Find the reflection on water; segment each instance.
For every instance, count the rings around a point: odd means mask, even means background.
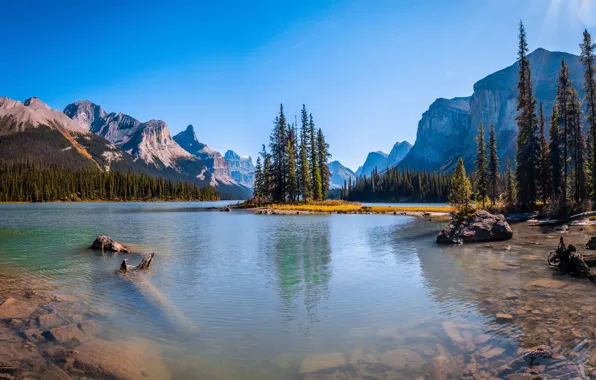
[[[524,349],[540,344],[549,345],[558,356],[539,370],[562,375],[556,371],[571,373],[592,356],[592,339],[596,339],[594,283],[557,277],[555,283],[543,260],[550,247],[556,245],[556,238],[515,225],[516,239],[491,246],[467,245],[456,247],[438,246],[433,242],[440,225],[420,219],[388,215],[256,215],[246,212],[197,212],[199,208],[216,207],[221,203],[199,204],[195,203],[113,204],[0,205],[0,295],[33,284],[84,299],[86,317],[100,320],[111,337],[143,337],[159,348],[173,378],[254,379],[301,378],[314,369],[324,374],[340,372],[339,378],[407,378],[425,375],[430,378],[460,377],[464,372],[499,377],[508,363],[514,371],[527,371],[511,363]],[[157,252],[152,272],[134,280],[115,273],[124,256],[137,264],[139,256],[103,255],[86,248],[99,233],[133,245],[137,252]],[[570,235],[579,242],[587,238],[587,231]],[[496,317],[497,313],[511,315],[511,320]]]

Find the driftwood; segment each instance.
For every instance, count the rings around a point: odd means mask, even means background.
[[[586,212],[570,216],[566,218],[562,219],[556,219],[534,220],[528,220],[529,226],[557,226],[575,221],[575,220],[579,220],[587,218],[591,216],[596,216],[596,211],[589,211],[591,212]]]
[[[559,245],[556,251],[550,253],[547,259],[549,266],[558,268],[561,274],[568,274],[576,277],[587,278],[592,281],[596,282],[596,274],[592,273],[588,264],[582,255],[577,252],[576,248],[572,245],[566,246],[563,237],[561,237]]]
[[[124,259],[120,267],[120,272],[126,275],[129,271],[134,270],[145,270],[149,269],[150,266],[154,257],[155,253],[152,253],[148,256],[143,256],[143,257],[139,265],[135,266],[128,265],[128,259]]]

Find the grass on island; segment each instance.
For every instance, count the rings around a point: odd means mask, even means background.
[[[327,201],[313,201],[306,203],[284,204],[270,204],[264,207],[278,210],[316,212],[327,213],[382,213],[405,212],[432,212],[449,213],[455,211],[454,207],[430,206],[363,206],[361,203],[336,200],[329,200]]]

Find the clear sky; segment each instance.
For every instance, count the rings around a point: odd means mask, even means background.
[[[596,33],[596,0],[411,0],[191,1],[87,1],[5,0],[0,9],[1,46],[0,61],[0,95],[22,100],[35,95],[58,110],[76,100],[87,99],[103,106],[106,111],[124,112],[140,120],[165,119],[173,135],[193,123],[200,141],[223,153],[228,149],[255,157],[262,143],[266,142],[281,101],[292,120],[304,102],[330,143],[332,156],[354,170],[361,165],[369,151],[389,151],[396,140],[414,141],[420,116],[437,97],[469,96],[476,80],[513,63],[516,57],[518,21],[525,20],[531,51],[538,47],[577,53],[583,27]]]

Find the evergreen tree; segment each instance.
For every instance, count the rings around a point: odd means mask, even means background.
[[[518,92],[517,117],[518,132],[517,136],[516,173],[518,190],[517,194],[518,200],[522,207],[528,207],[534,204],[536,200],[536,171],[538,159],[537,148],[538,150],[538,141],[536,113],[536,101],[533,94],[531,76],[530,63],[527,57],[528,47],[526,39],[525,27],[521,21],[519,27],[519,39],[518,60],[519,64],[518,75],[518,83],[517,88]]]
[[[455,171],[452,178],[451,185],[451,191],[449,197],[450,203],[458,207],[467,215],[469,208],[469,201],[471,193],[471,185],[466,173],[462,156],[458,160]]]
[[[539,168],[538,172],[539,180],[539,188],[542,199],[543,205],[546,206],[547,201],[551,193],[551,165],[548,142],[546,138],[545,129],[545,118],[543,105],[541,101],[540,106],[539,119],[540,144],[539,145]]]
[[[579,204],[587,198],[587,188],[586,183],[587,178],[585,168],[586,161],[585,158],[585,137],[582,130],[581,115],[581,103],[579,95],[573,86],[571,86],[569,101],[570,99],[569,110],[570,119],[569,122],[569,139],[572,167],[572,178],[573,198],[576,204]]]
[[[261,186],[262,186],[262,195],[265,200],[271,199],[273,192],[274,187],[273,178],[273,172],[272,168],[273,166],[271,156],[267,151],[265,146],[263,143],[262,148],[260,153],[263,163]]]
[[[499,166],[499,161],[497,153],[497,146],[495,129],[493,123],[490,124],[489,133],[490,137],[489,138],[489,182],[491,194],[491,201],[493,206],[496,202],[498,187],[498,180],[499,176],[498,172]]]
[[[261,198],[262,198],[264,194],[263,183],[263,176],[262,169],[261,158],[262,157],[258,156],[256,161],[255,172],[254,192],[254,196],[260,204]]]
[[[288,200],[292,202],[296,201],[298,192],[298,179],[296,169],[295,139],[295,130],[293,127],[289,129],[289,133],[286,150],[288,155],[287,166],[287,180]]]
[[[315,134],[315,125],[313,119],[312,114],[310,114],[309,123],[309,130],[311,146],[311,158],[310,162],[312,170],[312,188],[313,198],[316,200],[321,200],[323,197],[323,191],[321,174],[320,170],[318,153],[317,140]]]
[[[287,174],[286,170],[288,165],[287,160],[287,139],[288,135],[287,130],[287,124],[283,108],[283,104],[281,104],[279,114],[274,121],[274,127],[270,139],[270,146],[272,165],[273,191],[273,200],[283,202],[286,200],[287,186]]]
[[[591,39],[590,33],[584,29],[583,38],[583,42],[580,46],[581,50],[580,60],[583,65],[585,70],[583,87],[585,96],[584,99],[588,124],[588,131],[590,151],[589,168],[590,168],[592,183],[592,200],[596,200],[596,63],[595,46]]]
[[[505,189],[506,187],[505,196],[505,201],[508,207],[513,207],[516,197],[516,188],[514,176],[509,160],[507,160],[506,175],[506,182]]]
[[[482,202],[482,207],[485,208],[485,199],[487,195],[489,183],[488,182],[487,160],[486,151],[486,146],[484,138],[484,131],[482,121],[479,124],[476,140],[477,145],[476,170],[477,179],[476,184],[478,190],[478,194],[481,198]]]
[[[319,161],[318,163],[321,180],[321,199],[326,199],[329,191],[330,183],[330,174],[328,164],[329,158],[332,156],[329,152],[329,146],[326,142],[322,131],[319,127],[317,135],[317,145],[318,157]]]
[[[549,165],[551,176],[551,185],[550,189],[552,196],[558,200],[559,196],[561,195],[562,185],[562,173],[563,169],[561,153],[561,131],[559,126],[560,120],[557,104],[554,104],[551,116],[549,132],[549,157],[550,165]]]
[[[571,82],[569,78],[569,70],[568,66],[564,60],[562,60],[558,79],[557,96],[556,101],[558,113],[558,124],[560,129],[561,139],[563,169],[562,198],[563,205],[566,205],[568,199],[567,195],[568,187],[568,175],[569,143],[570,126],[571,122],[571,116],[569,112],[570,104]]]
[[[311,166],[309,162],[310,144],[309,145],[310,137],[310,133],[308,117],[304,103],[301,112],[301,118],[299,162],[300,192],[303,200],[308,200],[312,198]]]

